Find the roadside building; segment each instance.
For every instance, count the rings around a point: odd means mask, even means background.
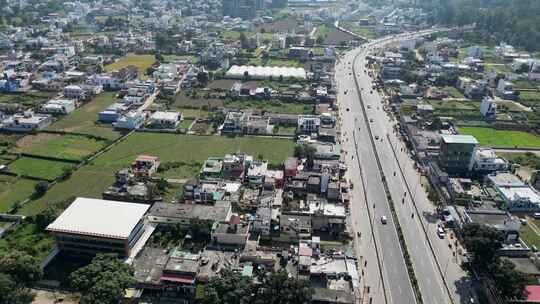
[[[180,112],[176,112],[168,111],[169,112],[161,111],[155,111],[150,117],[148,125],[152,128],[161,129],[176,129],[176,128],[182,119],[182,115]]]
[[[47,102],[43,105],[41,107],[41,112],[51,114],[68,114],[72,112],[76,109],[76,104],[75,100],[63,99],[54,99]]]
[[[472,136],[468,135],[454,135],[442,134],[440,146],[439,161],[440,166],[450,174],[463,174],[467,173],[472,169],[474,162],[474,152],[479,142]]]
[[[231,203],[226,201],[220,201],[212,205],[187,204],[155,203],[149,211],[148,220],[153,223],[173,225],[178,224],[187,227],[194,223],[204,223],[213,224],[219,222],[228,222],[232,214]]]
[[[132,249],[144,232],[144,217],[150,205],[130,203],[78,197],[54,222],[45,229],[54,235],[58,246],[61,251],[77,255],[83,255],[112,252],[124,257],[129,256]]]

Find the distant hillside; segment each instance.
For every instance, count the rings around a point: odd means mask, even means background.
[[[540,0],[417,0],[419,5],[431,13],[431,22],[435,24],[439,23],[451,25],[462,25],[476,23],[479,30],[476,35],[495,42],[503,40],[508,43],[525,49],[529,51],[540,51]]]

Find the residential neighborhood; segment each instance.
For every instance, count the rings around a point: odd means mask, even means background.
[[[511,0],[506,4],[448,0],[417,1],[273,0],[103,0],[5,1],[0,10],[0,303],[284,303],[366,304],[477,303],[540,303],[540,106],[540,50],[537,19],[540,5]]]

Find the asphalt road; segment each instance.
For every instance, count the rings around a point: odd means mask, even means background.
[[[343,148],[347,151],[346,160],[349,170],[349,177],[355,186],[351,208],[351,216],[353,220],[354,230],[362,234],[358,240],[360,261],[361,266],[367,266],[363,280],[365,286],[369,286],[369,294],[365,288],[364,298],[373,298],[373,303],[416,303],[415,297],[404,260],[396,230],[392,218],[373,149],[370,140],[370,136],[359,101],[360,97],[356,89],[351,67],[356,55],[355,51],[346,55],[336,69],[336,78],[339,88],[341,119],[341,132],[345,135],[342,142]],[[388,221],[386,225],[381,222],[381,216],[386,216]]]
[[[373,298],[373,303],[416,303],[407,272],[383,185],[375,153],[378,155],[396,211],[412,261],[424,303],[467,303],[471,296],[469,292],[470,282],[459,266],[460,259],[455,247],[454,240],[448,235],[441,239],[436,234],[438,222],[436,218],[434,205],[429,201],[421,183],[420,175],[413,166],[413,162],[409,157],[405,148],[393,130],[395,124],[383,110],[384,102],[376,91],[371,92],[371,80],[364,70],[366,49],[357,49],[345,55],[336,67],[336,80],[338,84],[341,118],[341,130],[344,135],[342,145],[347,152],[346,161],[349,166],[349,177],[357,187],[353,193],[353,201],[351,207],[354,229],[362,234],[357,240],[358,256],[368,261],[363,282],[370,287],[370,293],[366,295]],[[375,47],[382,47],[385,43],[397,39],[386,39],[369,43]],[[384,225],[379,221],[382,216],[388,217],[388,224]],[[360,93],[356,88],[353,76],[357,77]],[[356,75],[351,70],[354,63]],[[368,131],[368,123],[372,132]]]

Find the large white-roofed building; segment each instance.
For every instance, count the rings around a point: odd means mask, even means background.
[[[86,198],[79,197],[52,223],[45,229],[54,234],[58,246],[61,251],[76,254],[84,255],[100,253],[116,253],[123,258],[129,256],[133,247],[144,232],[144,216],[151,205]]]
[[[249,79],[271,79],[278,80],[282,75],[284,79],[306,79],[307,75],[304,68],[284,67],[256,66],[242,66],[234,65],[227,71],[226,76],[227,78],[240,79],[244,79],[247,71]]]

